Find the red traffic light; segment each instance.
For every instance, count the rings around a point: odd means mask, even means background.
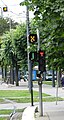
[[[41,50],[39,50],[39,60],[41,56],[41,58],[45,58],[45,51]]]
[[[44,56],[44,52],[42,51],[39,52],[41,56]]]
[[[39,71],[44,72],[45,70],[45,51],[41,50],[39,50]]]

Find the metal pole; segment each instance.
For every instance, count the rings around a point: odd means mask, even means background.
[[[26,10],[26,19],[27,31],[27,50],[30,46],[29,45],[29,36],[28,38],[29,34],[29,7],[27,5]],[[28,72],[29,70],[29,49],[27,53],[28,55]]]
[[[39,87],[39,112],[40,116],[43,116],[43,110],[42,97],[42,84],[40,84]],[[42,79],[42,78],[41,77],[41,79]]]
[[[38,52],[40,48],[40,43],[39,32],[38,27],[37,29],[37,33],[38,45]]]
[[[39,112],[40,116],[43,116],[43,110],[42,97],[42,84],[39,84]],[[37,32],[38,44],[38,52],[40,48],[40,41],[39,34],[39,30],[37,28]],[[42,78],[41,77],[41,79],[42,79]]]
[[[59,84],[58,86],[59,76],[59,71],[57,71],[57,82],[56,93],[56,104],[57,106],[58,96],[58,88]]]
[[[28,71],[29,75],[28,80],[29,90],[31,94],[31,106],[33,106],[33,91],[32,87],[33,89],[32,80],[32,63],[29,59],[29,46],[30,48],[29,41],[29,7],[27,6],[26,14],[26,18],[27,30],[27,45],[28,53],[27,51],[28,57]]]
[[[1,7],[0,6],[1,12],[1,18],[3,18],[3,11]]]
[[[29,53],[29,46],[30,48],[29,43],[29,36],[28,38],[29,34],[29,9],[27,5],[26,7],[26,21],[27,33],[27,48],[28,52],[27,50],[27,56],[28,68],[28,74],[29,72],[28,77],[28,86],[30,87],[30,81],[29,83],[30,79],[30,66]],[[30,88],[28,89],[30,90]]]
[[[31,106],[33,106],[33,88],[32,75],[32,61],[30,59],[30,86],[31,98]]]

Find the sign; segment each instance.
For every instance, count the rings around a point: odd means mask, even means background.
[[[33,70],[32,73],[32,80],[36,80],[37,75],[36,74],[36,70]]]
[[[32,43],[38,42],[37,41],[37,34],[30,34],[29,37],[29,42]]]

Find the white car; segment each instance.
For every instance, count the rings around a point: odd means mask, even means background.
[[[46,75],[46,80],[52,80],[52,75]]]

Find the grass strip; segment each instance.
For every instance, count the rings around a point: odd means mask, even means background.
[[[8,109],[9,110],[5,109],[4,110],[0,110],[0,114],[3,115],[8,115],[6,114],[10,115],[13,111]],[[23,109],[16,109],[16,112],[18,112],[22,114],[25,108]],[[9,120],[9,118],[7,117],[0,117],[0,120]]]
[[[6,99],[13,101],[13,102],[22,103],[26,103],[31,102],[31,95],[29,91],[30,90],[0,90],[0,103],[6,103]],[[49,102],[56,101],[56,97],[52,97],[52,96],[48,94],[42,93],[44,103],[45,102]],[[39,102],[39,92],[35,91],[33,91],[33,101],[35,102]],[[58,101],[60,101],[64,100],[64,99],[63,99],[59,97],[58,96]],[[3,99],[4,97],[5,99]]]
[[[1,99],[3,97],[29,97],[30,95],[30,94],[29,90],[0,90],[0,95]],[[35,91],[33,91],[33,93],[35,97],[39,95],[39,92]],[[49,95],[44,93],[43,95],[45,96],[49,96]]]
[[[3,109],[5,110],[0,110],[0,114],[10,114],[14,111],[13,110],[7,109]],[[25,110],[23,109],[16,109],[16,112],[23,112]]]
[[[18,103],[27,103],[31,102],[31,98],[19,98],[15,99],[11,98],[10,100],[11,100]],[[42,101],[45,102],[52,102],[56,101],[57,98],[55,97],[46,97],[42,98]],[[38,98],[33,98],[34,103],[35,102],[39,102],[39,98],[37,97]],[[63,98],[58,97],[58,101],[63,101]]]

